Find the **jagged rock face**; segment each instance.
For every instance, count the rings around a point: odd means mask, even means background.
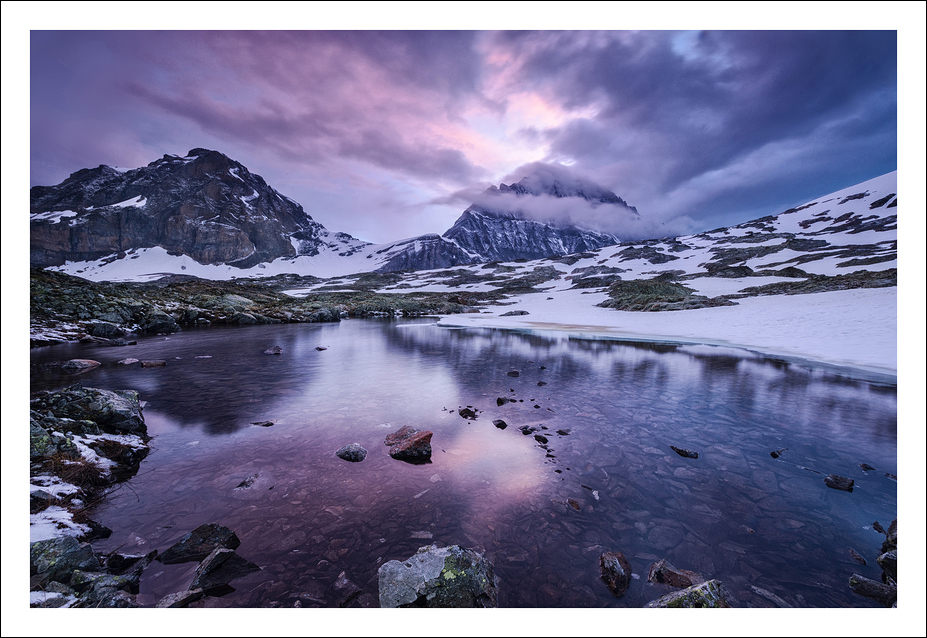
[[[43,267],[62,264],[66,261],[92,260],[135,248],[160,246],[170,252],[185,254],[202,263],[223,263],[244,268],[280,257],[317,254],[325,230],[296,203],[284,197],[241,164],[216,151],[192,149],[186,157],[167,155],[147,166],[124,172],[105,166],[77,171],[58,186],[31,188],[31,265]]]
[[[390,250],[397,249],[382,266],[378,268],[376,272],[396,272],[406,270],[427,270],[451,267],[457,265],[477,263],[485,260],[479,255],[474,255],[463,249],[454,242],[435,234],[428,234],[389,246]]]
[[[560,222],[526,218],[521,212],[511,210],[512,199],[498,196],[513,195],[529,204],[532,198],[568,198],[582,200],[593,207],[605,204],[615,206],[630,215],[639,217],[637,210],[613,193],[587,183],[564,184],[556,181],[548,182],[532,175],[510,185],[491,186],[483,195],[480,202],[470,206],[444,235],[467,251],[480,255],[483,261],[507,261],[520,258],[533,259],[587,251],[619,243],[619,238],[611,234],[580,228]]]
[[[618,243],[618,239],[612,235],[582,229],[558,226],[548,223],[489,213],[470,207],[464,212],[451,229],[445,232],[444,237],[451,239],[465,250],[480,255],[479,261],[510,261],[516,259],[534,259],[587,251]]]

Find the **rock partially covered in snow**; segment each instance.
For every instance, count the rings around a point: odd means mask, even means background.
[[[378,570],[380,607],[399,607],[478,608],[497,607],[496,579],[491,562],[475,551],[454,546],[439,549],[435,544],[419,548],[416,554],[404,561],[390,560]]]
[[[38,411],[52,411],[58,419],[67,418],[79,421],[91,420],[105,432],[113,434],[133,434],[147,440],[147,429],[141,411],[138,393],[133,390],[123,390],[113,391],[83,387],[79,383],[57,392],[40,392],[34,395],[31,401],[31,409]]]

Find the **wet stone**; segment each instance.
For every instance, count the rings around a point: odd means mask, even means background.
[[[860,462],[859,467],[865,471],[873,471],[877,469],[875,468],[870,465],[866,463],[861,463]]]
[[[670,448],[679,455],[687,458],[691,458],[696,459],[699,457],[698,453],[690,450],[676,447],[671,445]]]
[[[784,449],[781,449],[770,452],[770,456],[775,459],[781,457],[782,453],[788,450],[787,448],[782,448]]]
[[[233,531],[226,527],[214,523],[202,525],[185,535],[176,543],[159,555],[157,559],[164,564],[173,564],[201,560],[207,557],[217,548],[235,549],[240,545],[241,541]]]
[[[824,480],[825,485],[830,488],[849,492],[853,492],[854,480],[836,475],[832,474],[826,476]]]
[[[680,591],[668,594],[646,604],[646,608],[728,608],[732,607],[730,594],[719,580],[710,580],[687,588]]]
[[[140,362],[140,367],[145,368],[162,367],[166,366],[166,361],[162,360],[145,360]]]
[[[621,597],[627,590],[631,580],[632,569],[629,563],[625,557],[621,552],[605,552],[600,555],[600,570],[602,579],[616,598]]]
[[[703,580],[696,572],[682,569],[678,569],[664,559],[662,559],[657,562],[651,564],[648,570],[648,581],[654,583],[665,584],[679,588],[687,588]]]
[[[512,377],[519,377],[520,375],[519,371],[515,370],[514,370],[507,373],[507,376]]]
[[[357,443],[352,443],[342,447],[336,451],[336,455],[343,460],[351,462],[361,462],[366,458],[367,450]]]

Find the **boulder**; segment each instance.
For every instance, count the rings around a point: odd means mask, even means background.
[[[239,546],[241,541],[233,531],[226,527],[218,524],[213,523],[202,525],[187,534],[156,558],[164,564],[172,564],[202,560],[210,555],[216,548],[235,549]]]
[[[125,335],[125,332],[115,324],[104,321],[100,321],[91,324],[89,327],[89,332],[93,337],[111,338],[121,337]]]
[[[883,570],[883,580],[890,582],[897,582],[897,550],[891,550],[882,554],[877,558],[877,562]]]
[[[853,492],[854,480],[836,475],[832,474],[826,476],[824,480],[826,486],[830,488],[849,492]]]
[[[378,570],[380,606],[385,608],[408,607],[462,608],[485,608],[497,606],[496,580],[491,562],[475,551],[454,546],[439,549],[436,545],[422,547],[409,559],[401,561],[393,560],[382,565]]]
[[[477,414],[475,410],[469,407],[466,407],[458,410],[458,414],[465,419],[474,420],[477,418]]]
[[[498,419],[497,420],[493,420],[493,425],[497,428],[504,430],[507,426],[507,424],[504,420]]]
[[[646,604],[645,608],[729,608],[733,606],[730,594],[719,580],[710,580],[678,591],[672,592]]]
[[[143,332],[150,333],[170,333],[179,332],[181,328],[172,316],[160,310],[151,311],[142,321],[140,327]]]
[[[404,426],[397,431],[387,435],[384,442],[388,446],[392,446],[408,438],[420,431],[410,426]]]
[[[894,519],[885,533],[886,539],[883,543],[881,551],[884,553],[897,549],[897,519]]]
[[[61,365],[61,370],[66,373],[71,374],[79,374],[93,369],[102,365],[98,361],[86,359],[73,359],[68,361],[67,361]]]
[[[30,574],[41,576],[41,580],[69,583],[75,570],[94,571],[99,571],[101,567],[99,560],[94,554],[92,548],[89,543],[81,543],[72,535],[34,542],[30,546]]]
[[[430,462],[432,451],[430,443],[433,433],[430,431],[419,431],[409,437],[400,441],[391,447],[389,453],[392,458],[415,464],[421,464]]]
[[[336,454],[341,459],[351,462],[362,462],[366,457],[368,451],[357,443],[353,443],[344,446],[337,451]]]
[[[600,563],[601,577],[616,598],[622,596],[627,590],[631,580],[632,574],[631,567],[624,555],[620,552],[605,552],[600,555]]]
[[[855,593],[871,599],[887,607],[891,607],[896,603],[897,597],[897,589],[895,585],[891,584],[887,584],[869,579],[857,574],[853,574],[849,580],[849,586]]]
[[[697,573],[688,570],[678,569],[664,559],[662,559],[657,562],[651,564],[648,571],[648,581],[654,583],[666,584],[678,588],[686,588],[703,581]]]
[[[42,412],[50,411],[59,419],[69,418],[78,421],[92,421],[104,431],[113,434],[135,434],[147,440],[147,428],[144,422],[137,392],[130,390],[113,391],[90,388],[83,388],[79,383],[57,392],[40,392],[33,395],[30,404],[31,409]]]
[[[200,564],[197,569],[192,583],[189,589],[194,590],[199,589],[206,591],[221,586],[226,585],[235,579],[260,570],[260,567],[237,554],[233,549],[217,547]]]

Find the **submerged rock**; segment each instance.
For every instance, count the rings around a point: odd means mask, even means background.
[[[274,346],[270,348],[269,348],[264,351],[264,354],[273,355],[277,355],[281,354],[283,350],[280,346]]]
[[[73,359],[67,361],[61,365],[61,370],[66,373],[71,374],[77,374],[85,372],[98,367],[102,364],[98,361],[86,359]]]
[[[671,445],[670,448],[679,455],[684,457],[696,459],[699,458],[698,453],[690,450],[676,447]]]
[[[161,367],[166,366],[166,360],[145,360],[140,362],[140,367],[144,368]]]
[[[682,569],[678,569],[664,559],[662,559],[657,562],[651,564],[648,571],[648,581],[654,583],[666,584],[678,588],[687,588],[703,580],[698,574],[692,571]]]
[[[770,452],[770,456],[775,459],[781,457],[782,453],[788,450],[787,448],[784,448]]]
[[[337,451],[336,454],[341,459],[351,462],[362,462],[366,457],[368,451],[357,443],[353,443],[344,446]]]
[[[824,480],[826,487],[849,492],[853,492],[854,480],[836,475],[832,474],[826,476]]]
[[[238,547],[241,541],[233,531],[226,527],[218,524],[213,523],[202,525],[187,534],[156,558],[164,564],[173,564],[201,560],[207,557],[217,548],[234,549]]]
[[[631,567],[624,555],[620,552],[605,552],[600,555],[600,565],[601,577],[616,598],[622,596],[627,590],[631,580]]]
[[[719,580],[710,580],[676,592],[672,592],[646,604],[645,608],[728,608],[732,607],[730,594]]]
[[[234,549],[216,547],[201,563],[198,567],[193,581],[189,589],[193,590],[200,589],[206,591],[229,583],[235,579],[260,570],[260,567],[237,554]]]
[[[464,608],[485,608],[497,606],[496,579],[491,562],[475,551],[454,546],[439,549],[435,544],[420,548],[415,555],[404,561],[391,560],[378,569],[380,606],[385,608],[408,607]]]

